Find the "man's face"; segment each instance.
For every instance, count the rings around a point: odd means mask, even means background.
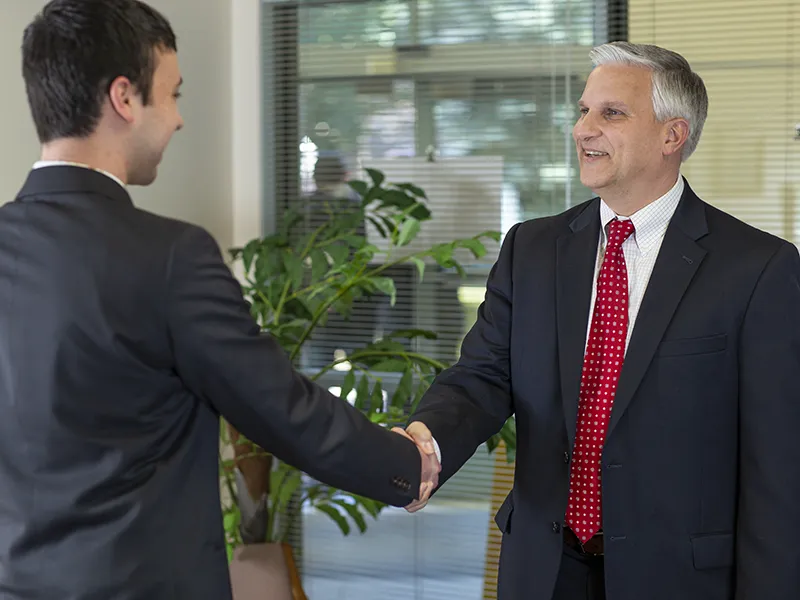
[[[140,107],[136,125],[131,135],[130,153],[128,155],[128,183],[132,185],[148,185],[155,180],[159,163],[173,134],[184,126],[178,107],[179,91],[182,81],[176,52],[156,50],[156,68],[154,72],[150,103]]]
[[[669,126],[656,120],[652,99],[652,74],[647,68],[619,65],[604,65],[595,68],[589,77],[579,104],[580,116],[573,129],[580,167],[581,182],[598,195],[635,194],[647,188],[648,184],[664,176],[664,171],[668,168],[663,151]]]

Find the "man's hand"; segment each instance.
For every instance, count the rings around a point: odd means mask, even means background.
[[[392,428],[393,432],[400,434],[414,442],[420,451],[422,462],[421,484],[419,498],[404,508],[409,512],[413,513],[423,508],[427,503],[431,494],[438,484],[438,478],[441,467],[435,451],[431,433],[427,427],[421,422],[415,422],[410,424],[406,430],[396,427]]]

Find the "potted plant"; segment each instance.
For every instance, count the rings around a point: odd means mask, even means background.
[[[431,216],[425,191],[410,183],[388,184],[383,173],[367,168],[371,181],[349,181],[358,201],[331,201],[312,207],[318,224],[309,231],[307,215],[295,210],[287,211],[277,232],[230,251],[234,260],[239,261],[243,272],[243,292],[259,325],[280,343],[292,360],[297,360],[313,335],[334,313],[348,319],[355,304],[368,297],[385,296],[394,307],[397,291],[389,270],[399,264],[414,264],[420,281],[432,266],[464,272],[459,260],[460,252],[469,252],[478,259],[486,254],[485,239],[500,241],[500,232],[487,231],[470,238],[439,243],[421,250],[408,249]],[[285,550],[289,533],[302,507],[308,505],[328,515],[346,536],[355,529],[365,532],[369,518],[377,518],[385,505],[308,479],[299,470],[276,459],[239,435],[228,423],[222,423],[220,474],[224,492],[223,513],[229,558],[241,546],[251,544],[282,544]],[[436,375],[448,366],[420,351],[418,342],[437,338],[434,331],[407,329],[389,333],[335,360],[308,376],[316,381],[333,371],[345,370],[339,396],[350,400],[374,422],[388,426],[403,425]],[[504,439],[512,461],[516,443],[513,417],[488,445],[490,452]],[[370,243],[364,224],[370,223],[381,237],[383,249]],[[291,564],[291,551],[285,554]]]

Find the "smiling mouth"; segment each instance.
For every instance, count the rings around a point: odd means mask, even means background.
[[[608,156],[608,154],[604,152],[587,150],[583,150],[583,155],[588,158],[598,158]]]

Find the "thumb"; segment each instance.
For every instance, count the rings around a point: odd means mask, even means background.
[[[424,450],[428,454],[434,454],[435,450],[434,449],[431,431],[422,423],[417,421],[410,424],[406,430]]]

